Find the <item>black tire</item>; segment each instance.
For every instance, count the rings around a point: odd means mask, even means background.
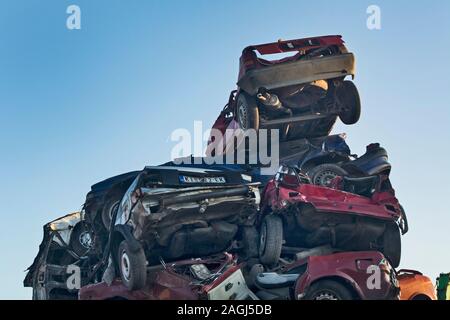
[[[72,250],[80,257],[85,256],[88,251],[93,247],[93,242],[94,240],[91,232],[86,222],[82,221],[75,225],[70,236],[69,245]]]
[[[350,291],[347,287],[336,281],[330,280],[320,280],[312,285],[308,290],[305,297],[306,300],[354,300],[355,298],[351,290]]]
[[[337,89],[336,96],[338,100],[340,105],[344,110],[339,115],[339,117],[344,124],[349,125],[355,124],[359,121],[361,113],[361,102],[359,94],[357,89],[353,82],[349,81],[344,81]]]
[[[401,233],[399,228],[396,223],[387,224],[386,228],[383,234],[383,253],[393,267],[395,268],[399,267],[401,259]]]
[[[246,259],[258,257],[259,251],[258,252],[259,240],[259,234],[256,228],[254,227],[250,227],[244,226],[241,231],[242,237],[242,247],[243,255]]]
[[[334,178],[338,176],[347,176],[349,173],[338,165],[330,163],[326,163],[315,167],[309,170],[308,175],[311,180],[313,184],[327,187]]]
[[[264,272],[265,270],[264,266],[261,264],[254,264],[250,269],[247,276],[246,281],[249,288],[255,288],[256,286],[256,279],[259,274]]]
[[[246,130],[250,129],[259,130],[259,110],[255,98],[251,96],[244,92],[240,92],[236,100],[236,107],[237,119],[240,126],[242,130]]]
[[[117,194],[110,196],[108,200],[105,203],[102,210],[101,215],[103,224],[107,231],[110,229],[111,222],[112,216],[113,218],[114,213],[118,208],[119,207],[122,196],[118,194]]]
[[[409,230],[409,226],[407,216],[405,211],[402,205],[400,205],[400,208],[402,216],[402,222],[401,227],[402,225],[401,232],[402,230],[402,235],[406,234]]]
[[[272,266],[277,264],[279,260],[281,254],[283,239],[283,224],[281,218],[273,215],[269,215],[264,218],[261,225],[260,237],[259,250],[259,256],[261,263],[268,266]]]
[[[146,282],[147,275],[146,268],[147,263],[146,259],[145,254],[142,248],[135,252],[131,251],[128,244],[126,240],[123,240],[119,246],[117,257],[117,264],[120,274],[122,281],[127,288],[131,290],[137,290],[141,289],[145,286]]]

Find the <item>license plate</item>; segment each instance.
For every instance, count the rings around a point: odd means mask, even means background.
[[[180,182],[185,183],[197,183],[216,184],[221,184],[226,183],[226,181],[224,177],[202,177],[184,176],[180,176]]]

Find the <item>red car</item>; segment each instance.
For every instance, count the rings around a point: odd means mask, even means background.
[[[252,300],[257,298],[248,288],[239,266],[236,262],[235,257],[227,253],[219,255],[196,259],[191,259],[150,267],[148,271],[147,284],[144,288],[137,290],[131,290],[117,278],[110,286],[104,282],[83,286],[79,292],[79,300],[231,300]]]
[[[288,264],[276,273],[271,272],[261,273],[256,277],[255,285],[262,290],[256,293],[261,299],[293,299],[316,300],[387,300],[398,299],[400,290],[395,271],[381,253],[374,251],[366,252],[346,252],[320,256],[313,256]]]
[[[259,254],[261,262],[266,265],[275,265],[279,259],[283,242],[288,246],[311,248],[323,245],[330,245],[334,248],[347,251],[357,251],[376,250],[382,252],[394,267],[399,267],[401,252],[401,233],[406,233],[408,228],[405,214],[395,195],[387,177],[382,175],[359,178],[342,177],[341,190],[311,184],[308,177],[300,173],[298,169],[284,166],[274,178],[268,182],[263,193],[262,206],[263,217],[261,223]]]
[[[228,103],[212,127],[223,133],[228,129],[235,130],[239,128],[243,130],[254,129],[281,129],[281,139],[327,136],[331,130],[338,116],[346,124],[354,124],[359,120],[361,105],[358,92],[353,82],[344,79],[348,76],[355,76],[355,56],[347,50],[341,36],[335,35],[292,40],[249,46],[244,49],[241,56],[238,80],[238,89],[232,92]],[[268,60],[268,56],[274,54],[290,54],[290,56],[277,60]],[[226,149],[229,141],[224,141],[224,149]],[[211,137],[211,142],[216,138]]]

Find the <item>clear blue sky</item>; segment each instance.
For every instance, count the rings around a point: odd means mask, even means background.
[[[403,239],[402,267],[419,269],[433,278],[440,272],[450,272],[449,234],[450,218],[447,201],[450,196],[450,128],[450,1],[206,1],[184,1],[0,0],[0,190],[2,230],[0,234],[0,298],[29,299],[32,291],[21,287],[25,268],[32,262],[42,237],[42,225],[51,219],[79,209],[91,184],[116,174],[169,160],[171,147],[170,134],[176,128],[192,129],[194,120],[201,120],[210,127],[236,83],[239,53],[246,45],[283,39],[328,34],[342,34],[358,60],[357,84],[363,100],[363,115],[356,126],[336,125],[335,132],[347,132],[352,150],[361,155],[367,143],[379,141],[388,149],[393,166],[392,181],[409,215],[410,231]],[[382,12],[382,30],[370,32],[366,27],[366,7],[371,4],[380,5]],[[66,29],[66,7],[71,4],[80,5],[82,13],[82,30]]]

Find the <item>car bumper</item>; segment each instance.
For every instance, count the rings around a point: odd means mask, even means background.
[[[251,95],[255,95],[259,88],[263,87],[269,90],[278,88],[307,83],[318,80],[326,80],[355,74],[355,56],[351,53],[342,54],[306,60],[302,60],[251,70],[246,73],[247,74],[238,81],[238,86]]]

